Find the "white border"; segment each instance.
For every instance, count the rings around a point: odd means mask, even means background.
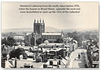
[[[10,1],[15,2],[99,2],[99,7],[100,5],[100,0],[0,0],[0,27],[1,29],[1,24],[2,20],[1,22],[2,17],[1,19],[2,16],[1,11],[2,11],[1,6],[1,2],[12,2]],[[1,68],[1,47],[0,50],[0,70],[28,70],[24,68],[20,69],[22,68],[18,69],[19,68],[13,69],[14,68],[10,69],[7,69]],[[99,70],[100,68],[100,64],[99,65],[99,68],[94,68],[96,69],[92,68],[94,69],[90,68],[85,69],[87,68],[78,68],[81,70],[81,69],[85,70],[83,69],[88,70],[90,69],[95,70]],[[78,70],[76,69],[70,69],[64,68],[66,69],[59,69],[62,70]],[[99,38],[100,36],[100,27],[99,29]],[[99,47],[100,45],[100,37],[99,39]],[[1,46],[1,40],[0,41],[0,48]],[[99,57],[99,63],[100,63],[100,56]],[[41,69],[34,69],[36,70],[41,70]],[[99,24],[100,26],[100,22],[98,20]],[[0,34],[0,39],[1,39],[1,35]],[[53,69],[53,70],[57,70],[58,69]],[[1,34],[1,30],[0,28],[0,32]],[[42,70],[45,70],[43,68]],[[100,11],[100,6],[99,9]],[[33,69],[29,69],[32,70],[33,70]],[[52,69],[48,69],[49,70],[50,70]],[[100,14],[99,15],[100,17]],[[98,18],[99,20],[99,17]],[[99,49],[100,51],[100,48]],[[47,70],[47,69],[46,69],[46,70]]]

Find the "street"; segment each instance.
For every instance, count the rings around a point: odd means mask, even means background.
[[[82,54],[81,56],[80,54],[80,59],[78,59],[78,54],[80,53],[81,55],[81,52],[86,52],[86,50],[84,49],[77,49],[71,53],[70,58],[70,63],[68,68],[85,68],[85,61]]]

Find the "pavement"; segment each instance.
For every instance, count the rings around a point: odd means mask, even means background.
[[[78,54],[81,54],[81,52],[86,52],[86,50],[84,49],[77,49],[71,53],[70,58],[70,62],[68,68],[85,68],[85,59],[82,57],[85,55],[81,55],[79,60],[78,58]]]

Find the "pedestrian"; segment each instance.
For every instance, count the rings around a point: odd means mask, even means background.
[[[78,54],[78,59],[80,59],[80,54]]]

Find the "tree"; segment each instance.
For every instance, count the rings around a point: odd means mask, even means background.
[[[40,38],[36,40],[37,45],[41,44],[43,42],[44,41]]]
[[[72,33],[67,33],[69,37],[70,37],[77,41],[78,42],[78,46],[81,46],[82,44],[83,39],[84,41],[84,34],[80,33],[77,33],[76,31]]]
[[[77,37],[78,33],[76,31],[72,33],[69,32],[69,33],[66,34],[70,37],[73,38]]]
[[[19,60],[19,56],[22,55],[24,56],[22,57],[26,59],[27,58],[27,54],[26,54],[24,49],[22,48],[18,48],[16,49],[11,51],[10,54],[10,58],[15,58],[16,56]]]
[[[90,38],[91,40],[90,34],[85,33],[87,34],[84,35],[85,39],[89,40]]]
[[[56,42],[58,43],[62,43],[63,41],[63,39],[62,38],[58,38]]]
[[[31,39],[31,46],[34,46],[35,44],[35,42],[34,44],[35,40],[33,36]]]
[[[8,44],[8,40],[7,42],[6,38],[5,38],[1,40],[1,44],[9,45]]]
[[[8,38],[7,36],[7,41],[9,44],[9,46],[14,46],[15,41],[16,42],[14,38],[9,36]]]
[[[14,38],[9,36],[9,37],[6,38],[8,39],[5,38],[1,40],[2,42],[1,43],[6,45],[13,46],[14,46],[15,42],[16,42]]]

